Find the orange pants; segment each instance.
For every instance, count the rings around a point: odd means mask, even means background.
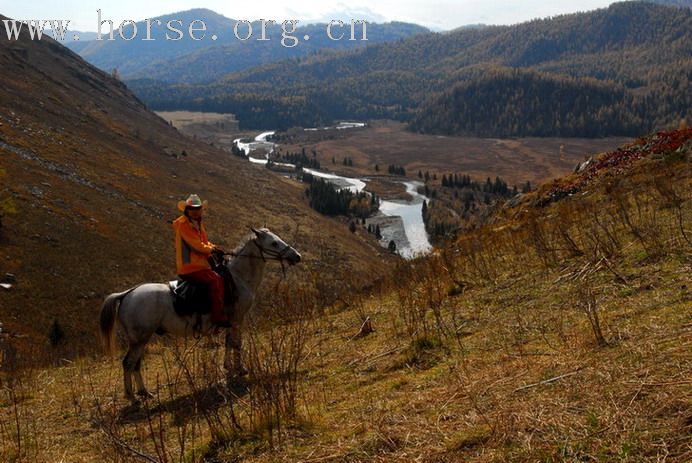
[[[180,275],[181,279],[204,285],[208,288],[212,302],[211,317],[212,322],[221,322],[228,321],[228,318],[224,312],[224,306],[225,284],[223,277],[216,272],[210,269],[206,269]]]

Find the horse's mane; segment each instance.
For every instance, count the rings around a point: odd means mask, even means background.
[[[240,244],[235,247],[230,253],[234,256],[240,253],[250,240],[252,240],[255,236],[254,232],[252,232],[247,234],[241,239]]]

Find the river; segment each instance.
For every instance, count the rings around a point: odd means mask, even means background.
[[[382,224],[382,246],[386,247],[391,239],[395,240],[399,254],[406,259],[410,259],[418,255],[426,254],[432,250],[422,217],[422,204],[428,199],[417,191],[418,187],[424,185],[419,181],[400,181],[405,185],[407,193],[413,197],[412,201],[396,200],[380,200],[379,211],[378,215],[368,220],[374,223],[378,223],[378,217],[400,218],[400,220],[391,220]],[[277,144],[266,140],[276,132],[268,131],[257,135],[252,142],[243,142],[239,139],[235,139],[234,143],[248,155],[249,162],[257,164],[267,165],[267,158],[256,158],[251,156],[252,152],[261,148],[269,153],[273,152]],[[325,179],[339,188],[346,188],[355,193],[367,190],[367,178],[352,178],[329,173],[314,169],[303,168],[304,171],[318,177]],[[274,165],[289,167],[296,167],[287,163],[274,163]],[[385,227],[402,229],[384,229]],[[362,125],[354,125],[355,128]]]

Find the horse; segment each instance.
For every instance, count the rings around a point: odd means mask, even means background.
[[[144,283],[121,292],[109,294],[105,299],[100,312],[100,332],[106,352],[113,353],[116,319],[124,331],[128,346],[128,350],[122,361],[124,380],[125,398],[135,401],[132,385],[133,375],[136,382],[138,396],[151,397],[144,384],[140,369],[145,347],[155,333],[176,336],[189,336],[199,332],[209,334],[214,328],[208,314],[201,316],[201,320],[196,316],[179,316],[174,309],[169,283]],[[259,286],[263,278],[266,263],[271,260],[280,262],[283,270],[285,262],[293,266],[301,261],[300,253],[267,228],[252,229],[252,233],[229,255],[233,258],[224,257],[223,264],[232,275],[236,293],[232,308],[226,305],[225,310],[230,312],[230,327],[226,330],[224,364],[229,382],[247,374],[241,363],[241,352],[242,344],[241,331],[246,314],[253,308]]]

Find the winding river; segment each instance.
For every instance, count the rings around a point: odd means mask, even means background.
[[[422,217],[422,205],[427,198],[418,192],[417,188],[423,184],[417,181],[402,181],[406,188],[407,193],[414,198],[410,201],[398,200],[380,200],[379,214],[386,217],[401,219],[401,221],[394,221],[382,227],[403,227],[403,230],[382,230],[383,239],[381,243],[383,247],[387,246],[389,239],[393,239],[397,245],[397,250],[402,257],[410,259],[418,255],[426,254],[432,250]],[[261,148],[272,154],[277,144],[266,140],[276,132],[269,131],[258,134],[252,142],[244,142],[240,139],[235,139],[234,143],[247,154],[250,162],[264,165],[268,162],[266,158],[256,158],[251,156],[252,152]],[[329,181],[339,188],[346,188],[355,193],[366,190],[368,179],[346,177],[313,169],[303,168],[304,171]],[[296,167],[287,163],[274,163],[274,165],[286,167]],[[374,216],[373,221],[378,218]],[[357,127],[362,125],[353,125]]]

